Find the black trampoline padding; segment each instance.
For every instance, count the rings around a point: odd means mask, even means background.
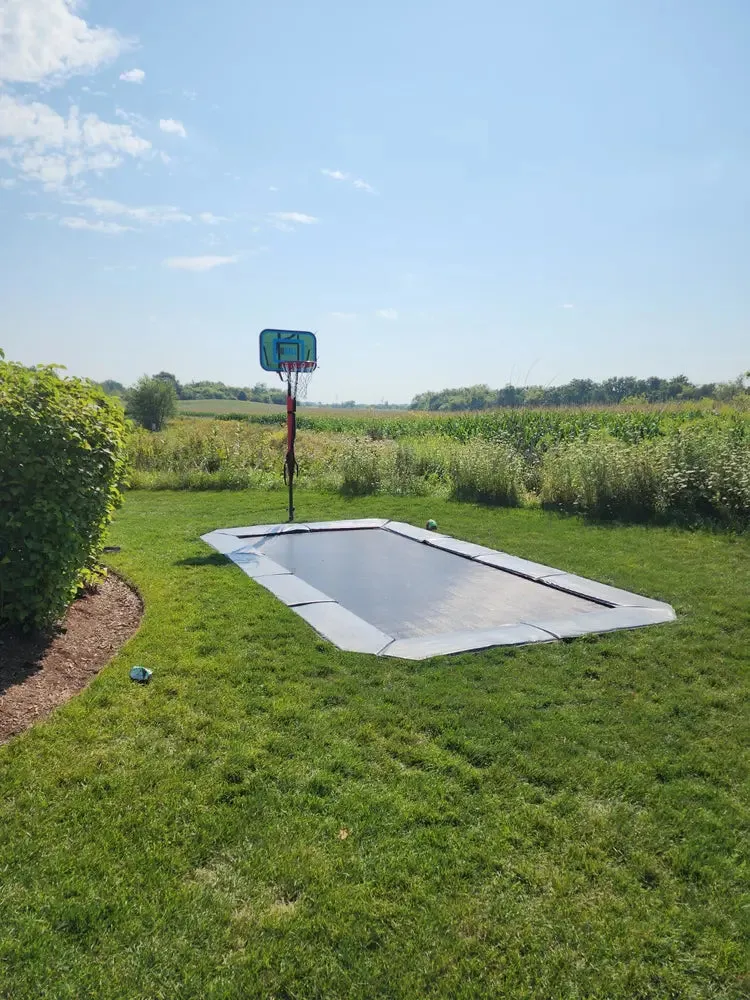
[[[348,610],[394,638],[410,638],[559,618],[602,610],[600,604],[477,562],[383,529],[323,531],[275,535],[255,540],[253,550],[271,559]]]

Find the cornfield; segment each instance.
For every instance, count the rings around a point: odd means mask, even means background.
[[[383,416],[332,413],[300,414],[297,454],[301,470],[300,485],[354,495],[374,494],[437,495],[500,505],[536,504],[608,518],[696,523],[709,520],[742,529],[750,524],[750,411],[726,407],[719,409],[504,411],[441,416],[420,413]],[[286,438],[279,416],[262,414],[245,420],[179,419],[158,435],[135,429],[130,436],[131,487],[137,488],[217,489],[282,488],[281,474]]]

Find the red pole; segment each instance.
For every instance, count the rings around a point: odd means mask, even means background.
[[[293,480],[296,463],[295,459],[294,446],[296,434],[296,399],[292,396],[291,379],[291,372],[287,381],[287,444],[286,469],[289,494],[289,519],[291,523],[294,519],[293,490]]]

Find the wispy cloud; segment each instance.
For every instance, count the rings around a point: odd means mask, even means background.
[[[172,206],[129,206],[113,200],[94,197],[68,198],[68,203],[87,208],[99,216],[124,216],[144,224],[161,225],[168,223],[185,222],[191,222],[191,216]]]
[[[333,311],[329,314],[332,319],[342,321],[350,321],[356,319],[357,314],[352,312]]]
[[[296,212],[276,212],[269,215],[272,225],[279,230],[285,232],[293,231],[295,224],[309,225],[318,223],[319,219],[307,214]]]
[[[267,189],[271,192],[278,192],[278,187],[272,185]]]
[[[167,268],[197,272],[207,271],[222,265],[237,263],[238,256],[210,256],[178,257],[166,258],[163,263]]]
[[[149,123],[145,117],[137,113],[127,111],[118,107],[115,110],[115,115],[129,124],[135,127],[140,128],[146,127]]]
[[[574,309],[574,304],[572,303],[564,303],[561,307],[561,308],[571,310],[569,309]]]
[[[359,177],[352,180],[351,174],[337,169],[322,168],[320,173],[334,180],[341,182],[347,182],[351,180],[352,185],[355,189],[372,194],[376,193],[375,189],[367,182]]]
[[[0,140],[7,140],[11,144],[2,151],[4,158],[25,178],[41,182],[48,189],[58,188],[87,172],[105,170],[119,166],[123,161],[123,155],[137,157],[150,153],[151,143],[133,132],[129,125],[105,122],[95,114],[81,115],[77,106],[71,106],[67,117],[63,117],[46,104],[26,101],[0,91]]]
[[[97,232],[110,235],[115,235],[124,232],[133,230],[132,226],[126,226],[113,222],[106,222],[99,220],[92,221],[79,217],[65,217],[60,220],[60,225],[75,230],[85,230]]]
[[[317,223],[319,221],[317,218],[307,214],[296,212],[279,212],[277,213],[272,213],[273,217],[277,218],[283,221],[308,225]]]
[[[4,16],[0,15],[0,81],[15,83],[55,83],[73,74],[90,72],[113,60],[132,44],[112,29],[93,27],[75,13],[80,6],[67,0],[25,0],[21,3],[4,4]]]
[[[210,212],[201,212],[198,217],[204,223],[208,225],[217,225],[229,221],[227,217],[217,216]]]
[[[384,308],[376,311],[376,316],[385,320],[394,321],[398,319],[399,315],[397,310],[392,308]]]
[[[163,132],[178,135],[183,138],[187,138],[187,133],[185,127],[179,120],[171,119],[160,119],[159,126]]]
[[[0,179],[0,188],[5,189],[10,189],[16,185],[16,180],[9,178],[5,179]]]
[[[145,71],[139,68],[134,68],[120,74],[119,79],[124,82],[138,84],[142,84],[145,78]]]

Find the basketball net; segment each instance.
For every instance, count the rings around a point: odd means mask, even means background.
[[[286,382],[289,393],[295,400],[306,398],[308,387],[313,374],[317,366],[316,361],[291,361],[279,363],[279,374],[282,381]]]

